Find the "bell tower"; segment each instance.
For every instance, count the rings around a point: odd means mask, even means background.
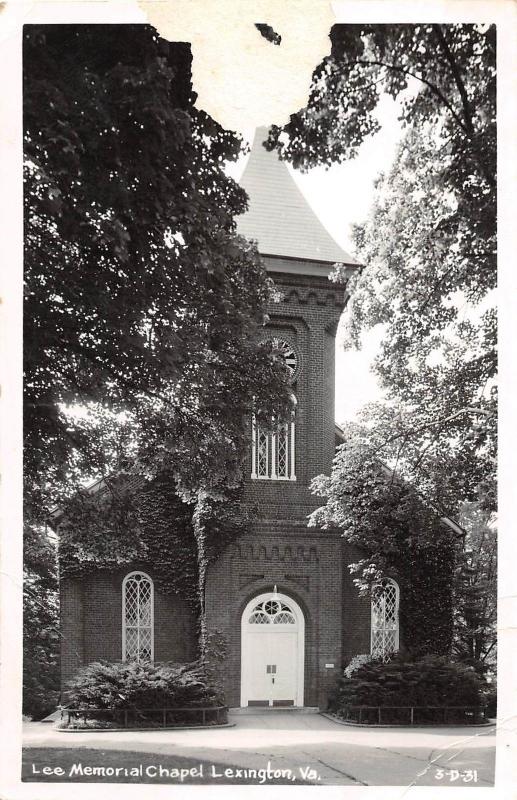
[[[248,490],[256,503],[267,495],[267,502],[274,505],[276,513],[305,517],[314,508],[314,499],[308,488],[313,476],[330,471],[335,448],[334,407],[334,353],[336,328],[347,299],[346,286],[330,282],[328,278],[335,263],[344,263],[351,275],[358,267],[357,262],[334,241],[305,199],[286,165],[275,153],[266,151],[262,143],[267,137],[267,128],[258,128],[241,182],[249,197],[249,209],[237,222],[237,232],[249,239],[254,239],[279,292],[278,302],[271,303],[268,309],[269,322],[264,331],[264,338],[271,338],[283,352],[291,372],[292,389],[297,402],[294,426],[269,438],[255,428],[252,433],[251,465],[246,474],[251,483]]]
[[[268,129],[259,128],[240,183],[249,195],[249,210],[236,220],[238,233],[257,242],[258,249],[278,291],[278,298],[270,304],[263,339],[272,339],[283,354],[291,374],[291,387],[297,403],[294,418],[271,433],[251,424],[251,448],[246,472],[245,499],[258,511],[249,531],[223,553],[208,571],[205,604],[208,628],[222,633],[228,649],[223,674],[228,705],[289,705],[322,706],[341,666],[344,586],[344,556],[339,532],[307,528],[307,516],[320,504],[310,490],[311,479],[322,473],[330,474],[335,450],[334,387],[335,332],[347,299],[346,286],[328,280],[335,264],[344,264],[351,275],[360,265],[334,241],[307,202],[284,162],[263,147]]]

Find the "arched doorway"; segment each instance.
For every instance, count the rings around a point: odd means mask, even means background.
[[[289,596],[275,592],[263,593],[253,598],[244,609],[241,622],[241,706],[255,705],[266,706],[303,706],[304,690],[304,640],[305,624],[303,612],[297,603]]]

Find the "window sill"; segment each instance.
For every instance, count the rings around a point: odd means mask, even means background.
[[[255,476],[251,476],[251,481],[258,481],[274,483],[293,483],[297,481],[296,476],[291,478],[291,477],[284,478],[282,477],[277,477]]]

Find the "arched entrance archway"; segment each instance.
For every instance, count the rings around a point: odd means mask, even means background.
[[[261,593],[249,602],[244,610],[241,621],[241,706],[255,705],[268,706],[294,705],[303,707],[304,697],[304,645],[305,623],[303,612],[300,607],[290,596],[275,592]]]

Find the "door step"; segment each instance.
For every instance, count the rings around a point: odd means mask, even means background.
[[[311,714],[316,714],[320,711],[319,707],[277,706],[248,706],[246,707],[239,707],[229,708],[229,713],[237,715],[261,715],[275,713],[288,713]]]

